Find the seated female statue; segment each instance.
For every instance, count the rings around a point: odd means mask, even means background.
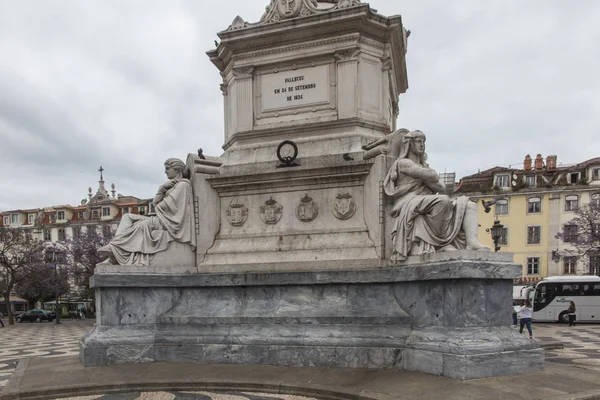
[[[160,187],[153,200],[156,215],[146,216],[128,213],[123,215],[115,235],[108,244],[99,250],[100,255],[110,256],[111,261],[120,264],[148,265],[154,255],[167,249],[172,241],[191,245],[195,250],[196,238],[194,223],[193,198],[191,183],[184,175],[186,167],[184,162],[176,158],[170,158],[165,163],[165,172],[169,180]]]
[[[391,259],[395,262],[404,261],[408,256],[428,253],[463,249],[472,250],[489,250],[489,248],[480,243],[477,237],[478,224],[476,204],[464,196],[452,199],[444,194],[446,190],[437,173],[426,163],[425,136],[420,130],[405,133],[401,133],[399,154],[385,177],[384,184],[385,193],[394,199],[392,214],[394,225],[392,235],[393,249]]]

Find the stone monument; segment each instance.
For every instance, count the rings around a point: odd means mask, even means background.
[[[219,36],[222,42],[207,54],[221,73],[225,116],[224,153],[219,157],[190,154],[186,161],[167,166],[168,182],[160,188],[155,201],[157,216],[124,219],[113,242],[104,249],[109,261],[98,265],[92,283],[96,290],[97,320],[93,330],[81,340],[81,359],[84,366],[153,361],[256,364],[406,369],[465,379],[542,370],[544,354],[537,344],[511,330],[512,279],[520,275],[521,267],[513,263],[511,254],[492,253],[478,242],[476,213],[468,199],[451,199],[444,194],[437,173],[427,166],[423,133],[397,128],[398,96],[407,90],[406,55],[407,35],[400,16],[384,17],[361,1],[273,0],[258,23],[248,23],[238,16]]]

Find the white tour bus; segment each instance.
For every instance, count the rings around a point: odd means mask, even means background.
[[[567,310],[570,301],[574,301],[576,308],[576,320],[579,322],[600,322],[600,276],[588,275],[590,276],[557,276],[544,278],[530,286],[523,288],[523,297],[531,300],[534,308],[533,320],[538,321],[547,321],[568,322],[568,315]]]

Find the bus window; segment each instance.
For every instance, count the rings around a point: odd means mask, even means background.
[[[600,284],[596,283],[588,283],[586,284],[585,285],[586,289],[585,290],[585,295],[596,296],[600,296]]]
[[[548,301],[547,294],[547,285],[542,283],[543,284],[538,284],[535,291],[535,297],[533,307],[535,312],[545,307]]]

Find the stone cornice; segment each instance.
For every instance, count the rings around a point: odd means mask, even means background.
[[[349,118],[344,120],[340,120],[336,119],[328,122],[321,122],[307,123],[302,126],[303,132],[315,131],[316,132],[331,129],[358,127],[366,128],[384,133],[389,129],[384,123],[375,123],[358,118]],[[236,141],[240,140],[274,136],[281,137],[291,134],[297,131],[298,127],[294,125],[290,126],[276,126],[265,128],[257,128],[251,131],[239,132],[232,134],[227,142],[221,147],[225,150],[229,149]]]
[[[244,172],[240,171],[241,167],[232,167],[233,172],[229,173],[227,169],[223,168],[218,176],[207,178],[212,187],[222,195],[233,193],[239,194],[246,191],[254,191],[268,187],[270,191],[279,188],[287,188],[310,185],[318,182],[319,186],[343,182],[347,185],[353,183],[362,185],[372,166],[372,161],[360,161],[350,161],[343,164],[288,168],[274,169],[274,163],[270,163],[271,168],[264,171],[257,171],[253,168]],[[304,161],[310,165],[310,158]]]

